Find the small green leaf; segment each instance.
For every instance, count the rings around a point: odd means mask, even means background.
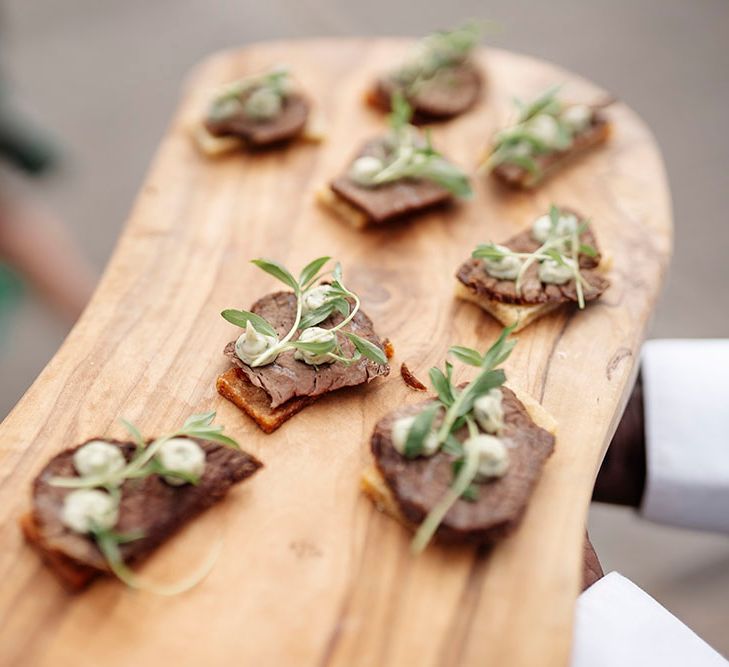
[[[334,302],[330,301],[323,304],[319,307],[309,312],[301,318],[298,329],[302,330],[315,326],[326,320],[331,315],[335,308]]]
[[[579,253],[593,258],[598,256],[598,252],[593,246],[586,244],[581,244],[579,247]]]
[[[556,205],[552,204],[550,205],[549,214],[551,233],[552,235],[556,234],[560,220],[561,214],[559,209]]]
[[[172,470],[165,467],[156,459],[152,459],[142,472],[140,471],[139,477],[154,474],[161,476],[167,476],[184,481],[184,482],[195,486],[199,484],[200,478],[197,476],[177,470]]]
[[[392,94],[390,104],[391,108],[391,112],[388,117],[388,122],[391,128],[397,133],[401,131],[410,122],[412,115],[412,110],[407,100],[400,90],[397,90]]]
[[[137,445],[138,449],[143,449],[146,447],[146,443],[144,439],[139,431],[136,426],[132,423],[121,417],[120,421],[131,435],[133,442]]]
[[[484,355],[483,360],[482,367],[490,370],[495,368],[506,360],[510,356],[511,352],[516,344],[518,340],[507,341],[508,336],[510,335],[516,326],[516,324],[504,328],[495,343],[490,347]]]
[[[380,365],[387,365],[388,361],[384,351],[378,346],[368,340],[350,332],[343,332],[346,337],[351,341],[357,351],[367,358]]]
[[[293,348],[316,355],[332,352],[336,349],[336,341],[334,338],[322,341],[292,341],[288,344]]]
[[[490,243],[488,244],[482,244],[476,247],[476,249],[471,253],[473,258],[487,259],[495,261],[500,261],[508,254],[494,243]]]
[[[559,109],[556,97],[562,85],[557,85],[549,88],[539,96],[532,102],[523,108],[519,121],[524,122],[542,113],[554,112]]]
[[[541,170],[535,160],[528,156],[523,156],[511,155],[503,160],[503,162],[513,164],[527,171],[532,177],[537,178],[541,176]]]
[[[347,317],[350,313],[350,304],[346,298],[339,297],[331,301],[337,311],[341,313],[343,317]]]
[[[462,457],[464,453],[464,449],[462,444],[453,434],[451,431],[442,446],[442,451],[458,458]]]
[[[446,407],[450,407],[455,399],[451,383],[439,368],[434,367],[430,369],[429,374],[430,381],[436,392],[440,400]]]
[[[576,231],[576,233],[579,237],[589,229],[589,221],[585,220],[582,220],[578,225]]]
[[[420,412],[415,418],[408,432],[405,444],[404,451],[406,458],[415,458],[422,453],[425,439],[432,429],[433,422],[436,414],[441,407],[439,403],[433,403]]]
[[[299,284],[287,269],[279,263],[273,260],[269,260],[260,258],[252,260],[252,263],[279,280],[288,286],[296,292],[299,292]]]
[[[467,386],[459,398],[460,402],[457,413],[459,417],[468,414],[471,410],[476,399],[485,394],[492,389],[503,385],[505,381],[505,373],[500,369],[484,371]]]
[[[482,366],[483,360],[481,354],[475,350],[467,347],[455,345],[449,349],[449,353],[461,361],[467,364],[478,367]]]
[[[334,280],[329,286],[328,295],[333,298],[337,297],[345,299],[353,294],[338,280]]]
[[[249,321],[253,327],[258,333],[269,336],[277,337],[277,333],[273,326],[262,317],[254,313],[248,311],[231,309],[227,309],[221,312],[221,316],[229,322],[244,329]]]
[[[140,530],[137,530],[124,533],[120,533],[113,531],[108,531],[108,534],[119,544],[124,544],[139,540],[145,537],[144,531]]]
[[[210,425],[216,416],[216,412],[212,411],[205,413],[193,414],[187,418],[183,425],[183,429],[193,429],[206,427]]]
[[[216,431],[201,431],[194,434],[201,439],[216,442],[235,449],[240,449],[240,447],[236,440],[228,436],[224,435],[219,431],[215,430]]]
[[[568,266],[565,260],[560,252],[554,248],[547,249],[544,253],[559,265],[564,266]]]
[[[427,179],[439,185],[447,190],[456,197],[464,199],[472,198],[473,193],[469,179],[465,173],[433,151],[427,154],[428,158],[420,168],[415,171],[414,175],[419,178]]]
[[[321,269],[332,257],[327,256],[320,257],[312,261],[302,269],[299,279],[299,283],[304,290],[308,285],[317,275]]]
[[[478,485],[472,482],[464,491],[461,496],[462,499],[470,502],[474,502],[478,500],[480,494],[480,490]]]

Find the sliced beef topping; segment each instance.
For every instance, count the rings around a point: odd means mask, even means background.
[[[547,172],[558,163],[572,154],[576,154],[599,143],[608,137],[609,125],[605,115],[596,112],[593,117],[591,125],[575,136],[572,145],[567,150],[554,152],[536,156],[535,161],[537,166],[541,173]],[[496,176],[510,185],[520,186],[534,178],[529,172],[518,164],[504,163],[495,167],[493,171]]]
[[[463,263],[457,273],[458,280],[470,290],[489,299],[517,305],[533,305],[551,303],[578,302],[574,279],[562,285],[542,283],[538,277],[538,263],[534,263],[527,269],[520,287],[520,293],[516,294],[515,281],[498,279],[488,274],[481,259],[472,258]],[[609,287],[609,282],[596,270],[601,258],[599,254],[594,258],[582,253],[579,257],[580,273],[588,284],[583,286],[585,302],[596,299]],[[541,244],[532,237],[531,230],[527,230],[506,241],[503,245],[517,252],[534,252]],[[589,227],[580,237],[581,242],[598,250],[596,240]]]
[[[415,94],[406,96],[413,109],[416,120],[424,121],[449,118],[462,114],[471,108],[479,98],[482,86],[482,77],[477,67],[469,61],[455,66],[441,69],[435,77],[421,86]],[[374,92],[376,104],[384,109],[389,109],[392,94],[398,90],[402,91],[402,87],[393,76],[385,76],[377,81]]]
[[[309,112],[309,105],[303,96],[294,93],[285,98],[281,112],[273,118],[265,120],[255,120],[246,115],[242,110],[237,114],[220,119],[205,118],[205,126],[208,131],[215,136],[236,136],[243,139],[252,146],[259,147],[271,145],[292,139],[301,133],[306,124]]]
[[[510,389],[502,387],[505,425],[502,437],[509,441],[509,468],[504,476],[478,485],[478,499],[474,501],[458,500],[447,513],[436,534],[442,541],[488,543],[499,539],[518,524],[545,461],[552,454],[555,437],[535,424],[522,404]],[[400,409],[386,416],[377,423],[371,441],[371,449],[378,469],[406,519],[413,524],[420,524],[441,499],[453,482],[453,456],[442,451],[429,458],[406,459],[393,448],[391,433],[394,422],[401,417],[416,414],[431,402],[429,401]],[[467,434],[464,428],[457,436],[462,441],[466,439]]]
[[[190,519],[221,499],[233,485],[254,474],[262,465],[256,458],[244,452],[208,441],[194,440],[204,449],[206,456],[205,470],[198,485],[169,486],[159,475],[125,481],[123,485],[119,511],[119,520],[114,530],[122,534],[143,531],[144,537],[119,547],[126,563],[142,560]],[[80,447],[64,450],[50,461],[35,480],[32,493],[32,516],[41,542],[47,550],[59,551],[79,563],[101,571],[109,571],[106,561],[91,537],[77,533],[65,526],[61,519],[64,498],[71,490],[50,485],[49,480],[54,477],[73,477],[77,475],[73,463],[73,454]],[[120,447],[129,461],[136,447],[130,442],[107,441]]]
[[[253,368],[242,362],[235,353],[235,342],[230,342],[223,351],[243,372],[251,383],[263,389],[271,398],[271,407],[274,408],[297,396],[315,397],[345,387],[358,385],[370,381],[374,378],[389,373],[389,366],[381,366],[364,357],[348,365],[338,361],[316,367],[294,359],[294,351],[287,351],[279,355],[272,364]],[[265,318],[277,331],[282,338],[294,324],[296,311],[296,296],[290,292],[278,292],[263,297],[252,306],[251,311]],[[383,343],[374,331],[373,322],[360,309],[345,329],[371,342],[384,350]],[[343,320],[342,315],[338,311],[318,326],[329,329]],[[340,342],[345,356],[351,357],[354,352],[353,344],[342,335]]]
[[[451,201],[453,197],[448,190],[431,181],[423,179],[404,179],[374,187],[366,187],[357,184],[345,174],[335,179],[329,186],[339,196],[363,212],[372,223],[380,223]],[[386,161],[388,156],[387,139],[377,139],[367,143],[354,159],[364,156],[374,156]]]

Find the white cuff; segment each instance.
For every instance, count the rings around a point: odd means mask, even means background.
[[[642,370],[644,394],[647,476],[642,512],[649,519],[674,525],[729,533],[729,340],[656,340],[645,343],[642,356]]]
[[[705,667],[727,667],[729,663],[692,631],[641,589],[616,572],[612,572],[583,592],[577,602],[571,667]]]

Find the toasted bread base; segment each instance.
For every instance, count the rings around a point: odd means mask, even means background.
[[[91,581],[103,572],[78,562],[64,553],[53,548],[42,539],[32,513],[27,513],[20,518],[20,526],[26,540],[39,554],[48,567],[55,573],[66,588],[74,593],[86,587]]]
[[[386,483],[378,468],[374,465],[370,465],[363,471],[360,483],[362,491],[372,500],[378,510],[392,517],[413,531],[418,527],[405,518],[392,492]],[[521,402],[534,423],[556,437],[557,429],[557,422],[551,414],[547,411],[534,399],[530,395],[515,393],[517,397]]]
[[[247,145],[243,138],[232,136],[215,136],[208,131],[202,122],[196,122],[191,129],[191,133],[194,143],[201,153],[211,158],[220,156],[245,149]],[[311,143],[320,143],[325,139],[326,135],[325,123],[320,115],[310,114],[304,129],[295,139]]]
[[[296,397],[275,408],[270,407],[271,399],[263,389],[252,384],[241,370],[235,367],[229,369],[217,378],[216,387],[219,394],[231,402],[253,419],[266,434],[274,431],[290,418],[315,401],[317,397]]]
[[[216,136],[212,134],[206,129],[202,123],[196,123],[191,130],[194,143],[200,152],[209,157],[217,157],[243,149],[246,146],[244,140],[238,137],[230,136]]]
[[[339,196],[330,187],[326,186],[316,191],[315,196],[317,202],[324,208],[333,213],[340,219],[354,228],[361,229],[371,224],[367,215],[356,207]]]
[[[488,298],[473,292],[456,279],[455,293],[456,297],[473,303],[477,305],[505,326],[514,326],[513,332],[519,331],[540,317],[564,305],[560,302],[532,305],[521,305],[509,304]]]

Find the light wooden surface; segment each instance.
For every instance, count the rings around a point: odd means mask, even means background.
[[[181,665],[450,665],[454,664],[563,665],[568,661],[573,607],[580,580],[583,531],[593,478],[635,369],[636,354],[659,289],[671,246],[670,202],[660,157],[649,131],[635,114],[620,104],[610,109],[617,128],[612,144],[570,167],[533,194],[506,193],[485,182],[476,183],[476,199],[457,208],[366,234],[350,230],[312,205],[314,189],[343,167],[360,141],[382,130],[382,118],[361,106],[361,95],[372,75],[401,55],[407,43],[394,40],[349,40],[265,44],[214,56],[196,70],[93,301],[61,349],[0,428],[0,538],[0,663],[31,665],[148,665],[164,660]],[[614,258],[613,285],[601,301],[583,313],[553,315],[525,330],[507,368],[510,384],[539,398],[561,423],[557,451],[547,465],[520,530],[490,553],[435,547],[414,561],[407,552],[409,535],[360,496],[357,479],[368,456],[368,437],[374,422],[392,406],[421,398],[400,381],[396,368],[403,359],[422,378],[453,343],[485,347],[499,327],[476,307],[451,299],[453,271],[478,241],[505,239],[553,202],[574,207],[593,219],[603,249]],[[28,507],[29,483],[52,453],[94,435],[122,436],[117,417],[125,415],[150,435],[171,428],[190,412],[209,408],[268,467],[157,554],[143,570],[149,577],[167,578],[204,559],[209,541],[225,540],[215,571],[196,590],[172,599],[131,592],[114,581],[100,582],[78,597],[65,593],[22,540],[15,521]],[[218,314],[224,307],[244,307],[275,285],[246,260],[269,255],[296,269],[315,255],[336,255],[380,333],[393,339],[396,350],[392,377],[362,390],[346,391],[317,402],[268,437],[214,391],[215,375],[227,366],[221,349],[236,333]],[[214,85],[281,61],[291,64],[328,119],[329,139],[323,146],[300,145],[281,152],[209,162],[196,155],[186,132]],[[556,67],[506,52],[487,51],[482,55],[489,82],[484,102],[469,115],[434,130],[435,141],[458,163],[470,169],[492,131],[507,118],[512,95],[530,96],[555,82],[566,81],[565,94],[588,102],[602,91]]]

